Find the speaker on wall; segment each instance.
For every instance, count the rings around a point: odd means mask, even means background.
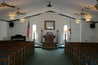
[[[90,28],[95,28],[95,23],[90,23]]]
[[[9,27],[14,27],[14,23],[12,22],[10,22],[9,25]]]

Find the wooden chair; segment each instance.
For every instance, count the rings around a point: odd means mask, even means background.
[[[53,32],[47,32],[46,35],[44,35],[45,42],[43,42],[42,47],[43,48],[52,49],[57,48],[57,46],[56,42],[54,42],[55,35],[54,37]]]
[[[51,43],[49,42],[54,42],[54,39],[55,37],[52,32],[47,32],[45,36],[44,34],[45,42]]]

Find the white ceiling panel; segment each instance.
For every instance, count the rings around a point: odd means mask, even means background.
[[[53,10],[57,12],[59,12],[69,16],[73,16],[71,17],[75,16],[79,16],[80,18],[80,15],[76,15],[75,13],[79,13],[80,12],[82,8],[89,6],[91,8],[89,9],[84,10],[88,13],[90,13],[93,17],[94,15],[93,20],[94,20],[98,21],[97,19],[98,15],[98,9],[97,11],[94,7],[95,4],[97,4],[97,1],[95,0],[4,0],[5,2],[9,4],[14,5],[18,7],[25,12],[26,12],[25,18],[27,16],[28,16],[32,15],[36,13],[39,13],[43,11],[44,13],[44,11]],[[10,20],[8,17],[8,13],[11,11],[16,11],[16,8],[4,7],[0,7],[0,19],[9,20]],[[46,6],[48,3],[48,1],[51,1],[51,3],[53,7],[46,7]],[[1,2],[2,4],[3,0],[0,0],[0,4]]]

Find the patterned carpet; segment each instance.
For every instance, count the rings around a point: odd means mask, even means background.
[[[73,65],[71,61],[69,60],[68,56],[64,53],[64,49],[62,48],[61,50],[60,48],[52,50],[43,49],[39,48],[35,48],[35,53],[33,54],[32,55],[29,59],[24,65]]]

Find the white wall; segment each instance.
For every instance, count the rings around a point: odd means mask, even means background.
[[[81,23],[81,41],[84,42],[96,42],[97,41],[96,38],[96,29],[98,28],[94,27],[96,28],[90,28],[90,23],[85,23],[87,22],[83,21]],[[98,34],[97,33],[97,35],[98,35]]]
[[[8,36],[11,37],[12,35],[19,34],[26,35],[27,25],[28,24],[27,21],[29,20],[30,22],[30,30],[32,31],[31,27],[32,27],[33,24],[36,24],[37,26],[37,28],[39,43],[41,39],[40,35],[41,37],[41,29],[43,29],[44,31],[43,32],[44,35],[47,31],[52,31],[54,34],[55,36],[57,32],[57,28],[59,31],[59,36],[58,34],[59,38],[59,43],[63,43],[65,41],[61,38],[63,38],[63,27],[65,24],[70,25],[70,21],[71,22],[72,36],[71,41],[73,42],[77,41],[78,43],[80,40],[80,25],[75,23],[76,22],[72,19],[65,17],[59,15],[55,13],[43,13],[43,14],[38,16],[32,17],[28,19],[27,18],[26,22],[22,23],[18,22],[20,21],[15,22],[15,26],[13,28],[9,28]],[[55,20],[55,30],[48,30],[44,30],[44,23],[45,20]],[[32,41],[32,38],[30,37],[30,41]],[[56,37],[55,40],[56,42]],[[33,35],[29,35],[31,36]]]
[[[25,19],[27,20],[23,23],[21,23],[18,21],[15,22],[15,26],[13,28],[9,28],[8,31],[8,37],[10,38],[12,35],[21,34],[26,36],[27,26],[28,22],[27,22],[29,19],[30,23],[30,31],[32,31],[31,27],[32,27],[33,24],[36,24],[37,26],[38,37],[39,43],[41,39],[40,35],[41,37],[41,29],[43,29],[44,35],[47,31],[51,31],[55,34],[53,35],[56,35],[57,28],[59,31],[59,43],[63,43],[64,41],[63,39],[62,41],[63,35],[63,27],[65,24],[69,25],[71,20],[71,33],[72,31],[71,38],[72,36],[71,41],[72,42],[93,42],[91,41],[95,42],[97,40],[94,39],[96,35],[95,32],[96,34],[96,30],[95,29],[91,29],[89,26],[89,23],[84,22],[86,21],[81,21],[81,23],[80,24],[76,24],[74,20],[75,19],[66,18],[68,17],[61,16],[55,13],[43,13],[43,14],[38,16],[32,17],[28,19]],[[55,20],[55,30],[44,30],[44,21],[47,20]],[[32,41],[32,38],[30,37],[30,41]],[[31,37],[33,35],[30,34]],[[98,35],[97,36],[98,38]]]
[[[8,23],[4,21],[0,21],[0,40],[2,40],[7,39],[7,35],[8,27]]]
[[[98,23],[96,23],[95,28],[96,26],[95,32],[96,30],[95,36],[96,38],[96,42],[98,42]]]
[[[80,32],[81,28],[80,30],[80,24],[76,24],[75,20],[71,20],[71,26],[72,32],[71,37],[72,35],[71,42],[80,42],[80,38],[81,40],[80,36]]]

